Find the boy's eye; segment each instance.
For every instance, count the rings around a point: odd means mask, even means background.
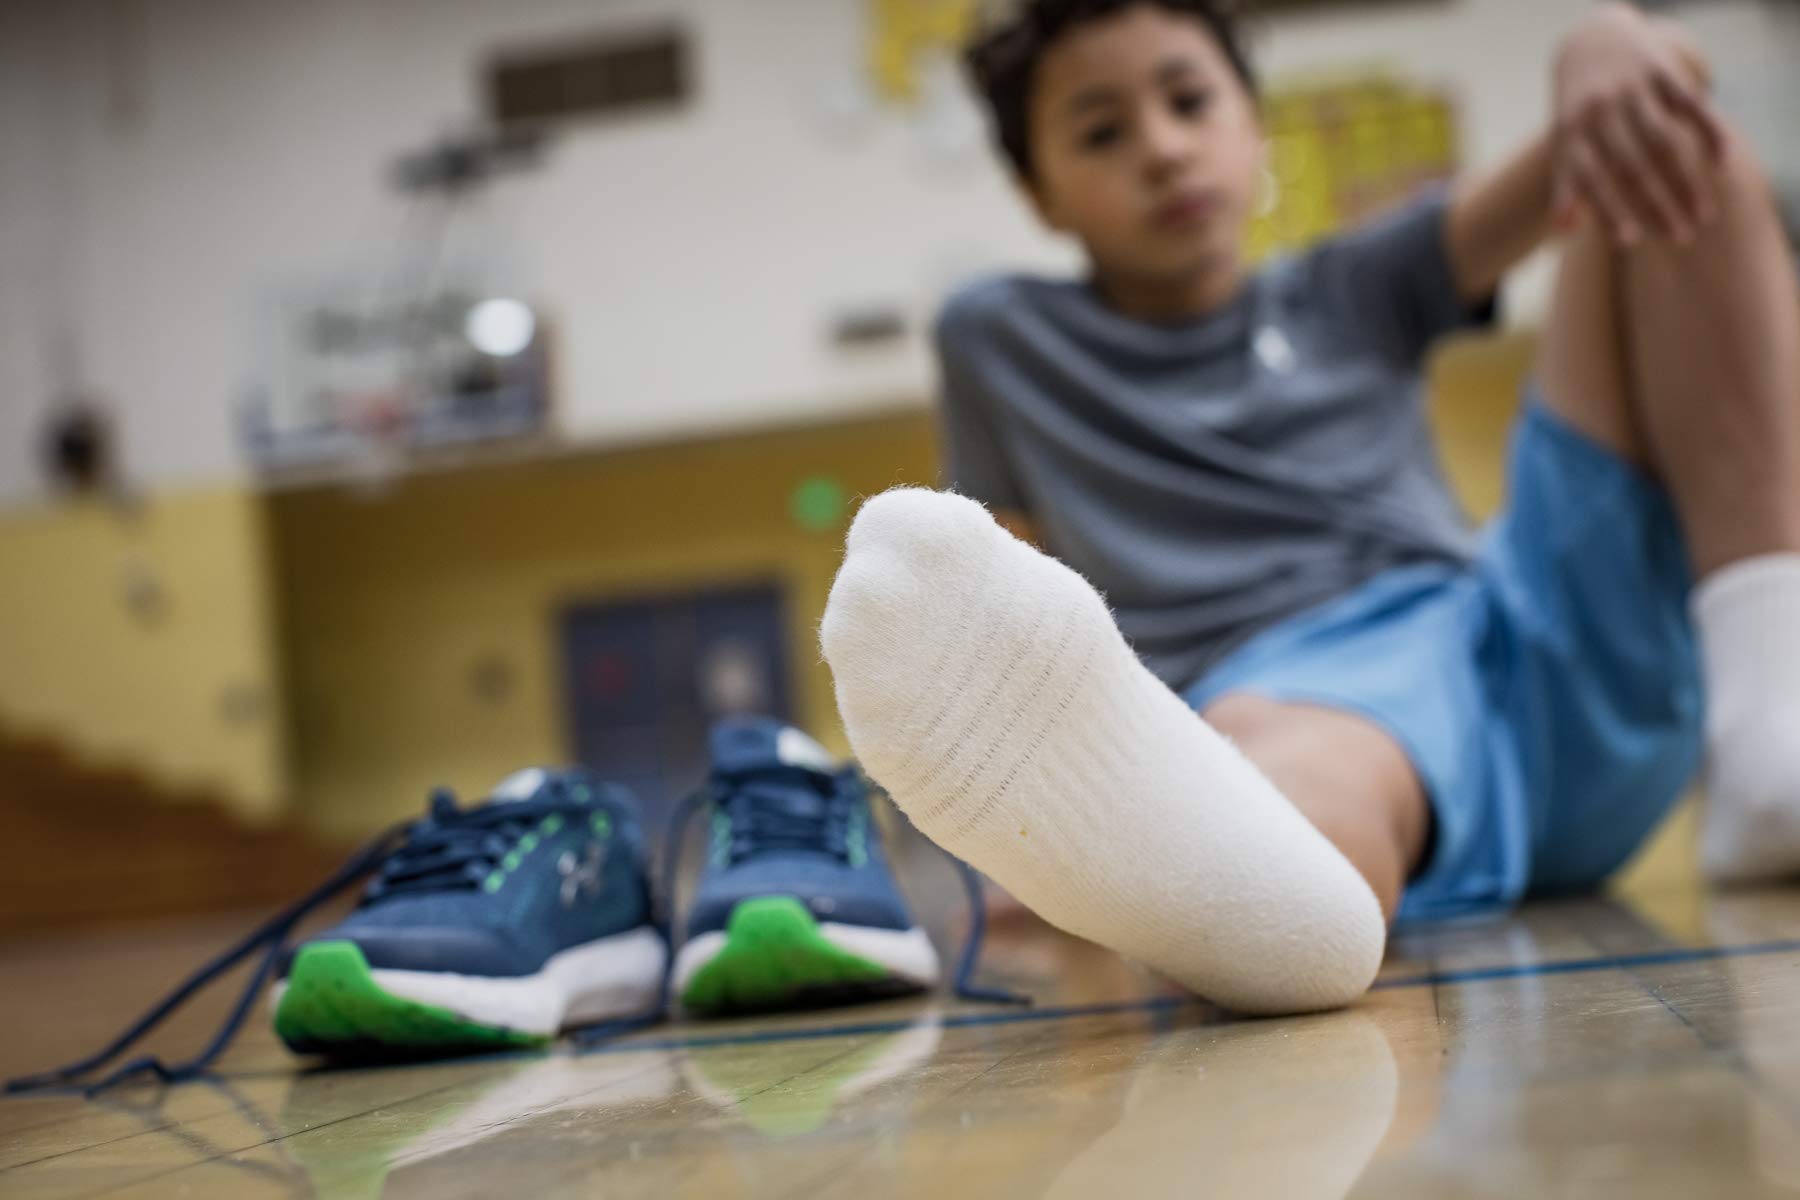
[[[1092,150],[1103,149],[1117,142],[1122,134],[1122,128],[1118,122],[1106,122],[1089,127],[1080,134],[1080,144],[1082,148]]]
[[[1180,91],[1174,94],[1171,100],[1171,106],[1177,114],[1186,117],[1196,116],[1204,112],[1210,103],[1211,93],[1204,89]]]

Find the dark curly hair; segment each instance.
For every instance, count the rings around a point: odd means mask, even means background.
[[[973,81],[990,108],[1000,149],[1020,178],[1029,181],[1035,177],[1029,131],[1030,100],[1037,67],[1046,51],[1073,28],[1140,6],[1150,6],[1195,19],[1214,37],[1237,76],[1253,98],[1259,92],[1254,69],[1245,53],[1237,27],[1238,5],[1230,0],[1025,0],[1013,14],[982,29],[965,49],[964,62]]]

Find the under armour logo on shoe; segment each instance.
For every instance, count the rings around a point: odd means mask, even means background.
[[[590,896],[597,895],[600,890],[603,858],[601,844],[595,840],[586,844],[584,854],[578,859],[573,851],[564,851],[556,864],[562,879],[560,887],[560,899],[564,908],[573,906],[584,893]]]
[[[1253,351],[1266,369],[1276,374],[1285,374],[1292,371],[1296,364],[1296,353],[1290,341],[1280,329],[1274,326],[1262,326],[1255,334],[1252,345]]]

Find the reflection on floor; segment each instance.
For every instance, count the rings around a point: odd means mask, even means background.
[[[0,1101],[0,1195],[25,1196],[609,1196],[1006,1197],[1539,1195],[1728,1196],[1800,1193],[1800,889],[1728,895],[1689,890],[1539,904],[1505,920],[1417,929],[1397,936],[1377,989],[1350,1011],[1288,1020],[1242,1020],[1179,996],[1112,956],[1028,922],[1014,922],[991,942],[987,975],[1039,998],[1030,1011],[928,1000],[650,1031],[595,1049],[366,1070],[303,1070],[260,1028],[235,1049],[218,1082],[94,1103],[67,1096]],[[217,921],[87,938],[0,943],[0,1069],[10,1074],[86,1048],[226,931]],[[197,1039],[207,1014],[194,1014],[170,1036]]]

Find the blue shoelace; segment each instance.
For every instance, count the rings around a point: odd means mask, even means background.
[[[298,922],[385,862],[414,823],[409,821],[390,828],[370,841],[316,889],[263,922],[246,937],[199,968],[103,1048],[90,1055],[52,1070],[9,1080],[5,1086],[6,1094],[59,1088],[80,1089],[91,1097],[139,1075],[149,1075],[168,1085],[199,1077],[222,1054],[243,1024],[255,1000],[272,975],[287,946],[287,939]],[[259,950],[263,956],[219,1030],[199,1054],[172,1065],[153,1055],[136,1058],[94,1082],[86,1079],[134,1046],[198,992]]]
[[[726,816],[729,826],[728,858],[732,864],[771,850],[794,849],[821,852],[848,862],[847,815],[851,804],[871,793],[886,796],[852,765],[819,780],[819,806],[811,812],[797,811],[797,807],[763,790],[753,778],[723,784],[715,780],[684,797],[673,815],[666,835],[663,858],[665,909],[663,925],[669,941],[671,965],[679,945],[672,910],[683,845],[694,814],[711,806]],[[970,923],[951,982],[956,997],[975,1002],[1028,1005],[1029,998],[1009,991],[982,987],[973,983],[986,933],[985,889],[981,876],[963,860],[931,843],[955,868],[965,891]]]
[[[367,876],[373,875],[362,901],[363,905],[397,893],[453,890],[476,887],[528,827],[548,814],[588,808],[577,803],[530,800],[459,809],[448,792],[433,792],[428,815],[396,824],[367,843],[316,888],[263,922],[242,940],[205,963],[98,1052],[51,1070],[7,1081],[6,1094],[57,1088],[78,1089],[92,1096],[139,1076],[150,1076],[167,1085],[202,1076],[234,1038],[289,947],[289,937],[302,920]],[[96,1080],[87,1079],[138,1043],[190,999],[228,971],[259,952],[263,955],[223,1023],[199,1054],[172,1065],[155,1056],[140,1056]]]

